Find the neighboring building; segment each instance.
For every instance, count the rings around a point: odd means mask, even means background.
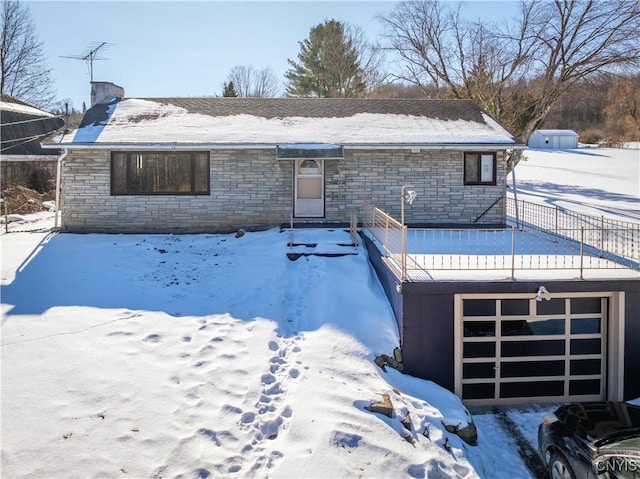
[[[167,98],[145,99],[123,98],[123,89],[110,83],[93,82],[92,96],[96,103],[87,112],[80,127],[47,146],[67,150],[62,169],[62,230],[130,232],[169,231],[228,231],[240,228],[260,228],[288,223],[292,218],[297,223],[324,223],[347,222],[351,211],[358,211],[367,199],[395,214],[400,211],[401,185],[414,184],[419,197],[406,214],[407,222],[445,224],[504,224],[507,163],[510,153],[525,146],[470,100],[408,100],[273,98]]]
[[[2,94],[0,104],[0,120],[1,168],[2,188],[17,184],[29,187],[34,180],[34,175],[55,177],[56,162],[58,151],[41,149],[41,142],[53,132],[61,128],[64,124],[64,120],[51,114],[26,104],[6,95]]]
[[[579,136],[574,130],[535,130],[531,135],[528,142],[529,148],[536,149],[574,149],[578,148],[578,140]]]

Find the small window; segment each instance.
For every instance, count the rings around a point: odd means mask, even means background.
[[[111,161],[111,195],[208,195],[210,191],[209,181],[210,175],[210,160],[208,152],[112,152]]]
[[[496,153],[464,153],[464,185],[496,185]]]
[[[321,172],[320,167],[320,163],[315,160],[302,160],[299,165],[299,174],[320,174]]]

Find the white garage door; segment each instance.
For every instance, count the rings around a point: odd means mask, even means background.
[[[603,296],[555,297],[549,300],[536,301],[532,296],[513,295],[499,298],[459,297],[457,303],[456,338],[456,392],[466,402],[480,404],[510,403],[527,401],[596,400],[605,398],[606,337],[608,298]]]
[[[561,136],[559,137],[560,147],[562,149],[570,149],[577,148],[577,143],[575,137],[571,136]]]

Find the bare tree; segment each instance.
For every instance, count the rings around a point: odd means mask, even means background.
[[[426,92],[417,85],[404,82],[395,82],[391,83],[387,83],[373,89],[367,96],[371,98],[396,99],[422,99],[430,97],[429,93]]]
[[[227,77],[227,84],[232,84],[236,95],[240,97],[259,97],[268,98],[278,96],[282,90],[281,82],[279,78],[270,67],[266,67],[258,69],[251,65],[238,65],[233,67]]]
[[[366,96],[370,95],[372,91],[388,83],[388,75],[386,72],[384,51],[379,44],[371,41],[367,38],[361,27],[347,23],[345,25],[347,34],[350,38],[355,48],[359,53],[359,65],[362,71],[363,80],[366,87]]]
[[[70,115],[76,115],[81,113],[78,109],[74,107],[73,102],[70,98],[66,98],[59,100],[55,101],[49,108],[49,112],[59,116]]]
[[[401,2],[389,15],[380,18],[387,27],[388,47],[399,55],[403,70],[397,76],[420,85],[435,83],[439,95],[457,98],[472,98],[508,127],[525,138],[540,125],[553,105],[575,83],[600,72],[638,65],[640,58],[640,3],[626,0],[556,0],[550,1],[522,0],[518,20],[509,24],[499,25],[465,21],[457,8],[435,0]]]
[[[640,75],[626,79],[621,79],[608,90],[608,104],[605,111],[607,123],[611,131],[620,138],[632,141],[640,141]]]
[[[54,92],[51,85],[50,72],[46,65],[42,45],[38,40],[35,31],[35,26],[28,8],[16,1],[3,0],[1,8],[2,24],[0,51],[0,64],[1,68],[0,87],[0,92],[41,108],[49,107],[54,98]]]

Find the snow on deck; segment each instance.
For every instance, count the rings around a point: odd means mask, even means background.
[[[562,280],[581,279],[581,270],[583,279],[639,279],[638,262],[620,258],[616,261],[610,257],[601,257],[595,248],[585,247],[581,258],[579,243],[541,232],[515,230],[515,236],[511,229],[493,230],[472,229],[462,230],[409,228],[407,235],[407,280],[412,281],[464,281],[511,280],[513,266],[513,278],[517,280],[553,279]],[[388,255],[387,264],[400,275],[402,260],[399,250]],[[374,241],[382,252],[382,246],[378,241]]]

